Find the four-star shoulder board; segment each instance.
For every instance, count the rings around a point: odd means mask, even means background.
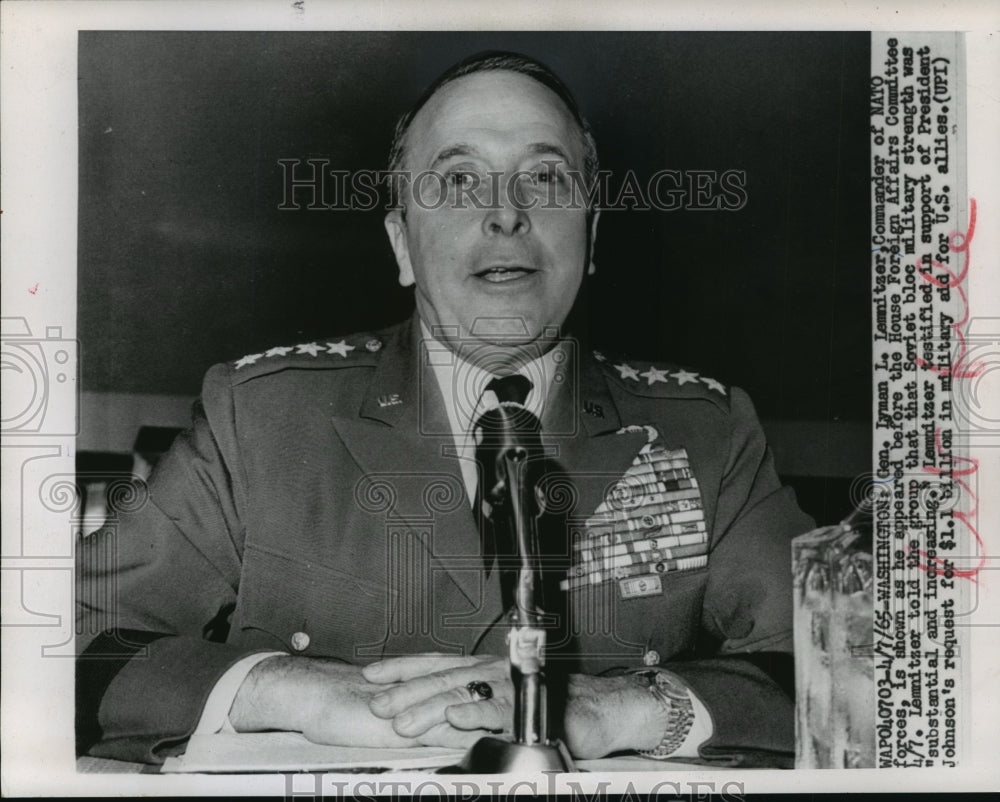
[[[233,368],[238,371],[251,366],[279,366],[281,362],[288,362],[295,358],[306,361],[319,360],[335,363],[349,360],[365,353],[374,354],[381,350],[383,343],[380,338],[368,335],[328,340],[316,340],[288,346],[276,346],[257,353],[248,354],[233,362]]]
[[[657,365],[623,358],[610,360],[600,351],[593,351],[594,358],[599,362],[603,363],[606,369],[626,386],[634,385],[635,390],[651,388],[661,384],[669,387],[682,388],[686,385],[692,385],[692,390],[696,387],[704,387],[725,396],[727,392],[725,386],[717,380],[680,368],[661,364]]]

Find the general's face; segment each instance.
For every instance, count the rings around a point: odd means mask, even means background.
[[[442,87],[418,113],[407,134],[403,167],[415,178],[425,171],[441,174],[443,182],[428,174],[403,192],[406,215],[394,210],[385,218],[404,287],[415,283],[417,311],[428,328],[445,327],[463,339],[503,345],[527,344],[545,336],[546,329],[561,326],[572,307],[589,259],[588,226],[593,224],[580,197],[571,204],[572,170],[582,176],[585,152],[581,132],[566,106],[551,90],[532,79],[514,72],[496,71],[467,75]]]

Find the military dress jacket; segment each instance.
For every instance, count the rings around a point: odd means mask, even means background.
[[[79,748],[93,755],[156,763],[182,746],[195,727],[210,690],[230,665],[250,654],[268,649],[366,664],[387,656],[418,653],[505,654],[506,620],[496,571],[483,571],[478,522],[466,491],[437,381],[421,364],[420,328],[415,318],[384,331],[272,349],[209,369],[190,429],[179,436],[147,482],[113,509],[104,527],[78,543],[77,731]],[[742,391],[677,368],[571,348],[553,384],[543,418],[546,492],[546,607],[559,613],[548,644],[570,670],[591,673],[656,664],[675,672],[698,694],[713,718],[713,736],[701,749],[702,758],[739,764],[788,765],[794,752],[793,702],[789,692],[792,596],[790,538],[813,526],[780,482],[750,401]]]

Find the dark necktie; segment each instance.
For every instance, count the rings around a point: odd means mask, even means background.
[[[540,424],[536,416],[523,406],[533,384],[528,378],[518,373],[493,379],[486,387],[497,395],[499,406],[483,413],[476,422],[474,430],[477,440],[476,459],[480,469],[480,480],[477,487],[476,510],[479,515],[485,573],[488,577],[495,561],[499,564],[502,597],[505,608],[511,606],[517,571],[515,533],[510,525],[506,490],[502,485],[499,463],[507,449],[514,444],[540,449]]]

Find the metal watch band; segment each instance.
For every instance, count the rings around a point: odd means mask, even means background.
[[[651,693],[661,704],[667,712],[668,723],[659,745],[651,750],[636,750],[642,755],[655,758],[665,758],[677,751],[687,738],[693,724],[694,712],[689,692],[668,673],[655,668],[644,668],[631,672],[643,686],[648,688]]]

